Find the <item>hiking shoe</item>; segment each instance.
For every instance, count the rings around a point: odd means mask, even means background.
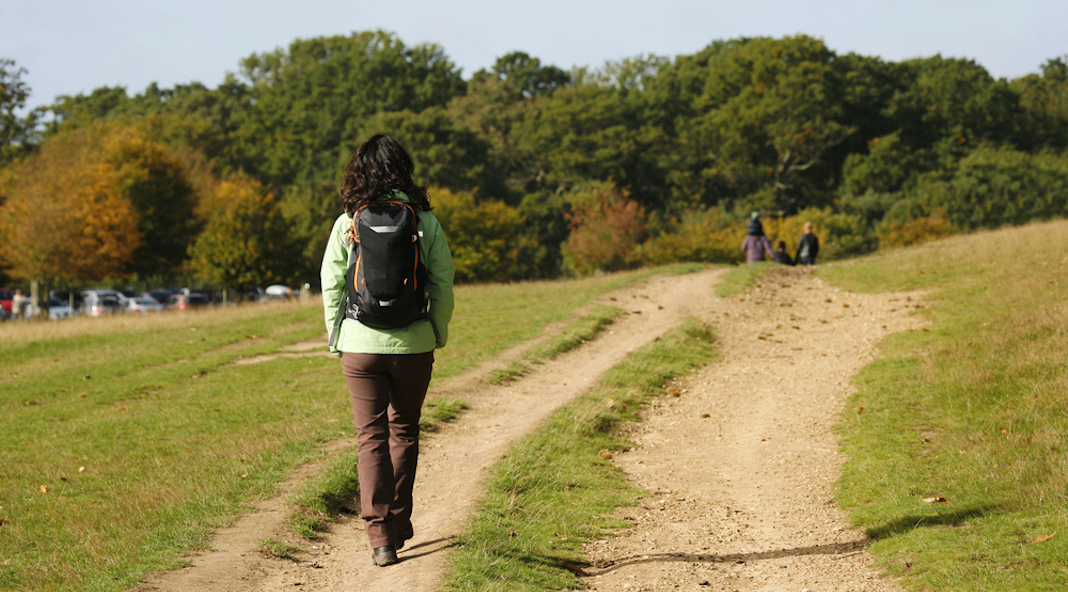
[[[397,537],[398,541],[396,546],[396,550],[400,550],[404,548],[406,541],[407,541],[414,537],[414,531],[413,527],[410,522],[406,529],[400,532]]]
[[[396,547],[388,545],[374,549],[372,558],[375,565],[381,567],[390,565],[396,563],[398,559],[396,552]]]

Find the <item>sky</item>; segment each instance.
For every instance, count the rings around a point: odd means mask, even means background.
[[[695,53],[714,41],[741,37],[807,35],[818,38],[839,54],[852,52],[893,61],[937,55],[975,60],[997,78],[1015,78],[1038,71],[1047,60],[1068,55],[1068,2],[1061,0],[545,0],[518,3],[505,0],[177,0],[0,0],[0,57],[15,61],[32,93],[26,107],[50,104],[56,96],[86,93],[103,86],[122,86],[133,96],[154,82],[165,88],[197,81],[213,89],[249,55],[287,47],[292,40],[380,29],[396,34],[406,45],[437,43],[467,78],[509,52],[520,51],[563,69],[579,66],[598,68],[607,62],[648,54],[670,57]]]

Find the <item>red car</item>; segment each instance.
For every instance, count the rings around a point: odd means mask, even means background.
[[[13,298],[14,294],[13,291],[6,288],[0,288],[0,306],[6,313],[10,314],[12,311]]]

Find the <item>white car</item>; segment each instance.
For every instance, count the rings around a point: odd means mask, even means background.
[[[52,320],[63,318],[69,318],[73,316],[72,310],[68,302],[63,302],[52,297],[49,302],[48,317]]]
[[[276,285],[267,286],[264,292],[268,300],[287,299],[294,297],[294,293],[292,289],[284,285]]]
[[[159,312],[163,310],[163,306],[157,301],[152,298],[141,296],[127,298],[125,306],[126,312],[131,313]]]
[[[55,298],[49,298],[48,317],[51,320],[67,318],[74,316],[68,303],[59,300]],[[25,309],[25,314],[29,317],[36,317],[36,307],[28,303]]]
[[[126,297],[118,291],[109,289],[91,289],[82,291],[85,314],[95,317],[124,312],[124,304]]]

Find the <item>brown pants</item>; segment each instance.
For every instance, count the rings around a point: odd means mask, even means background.
[[[361,513],[372,548],[397,544],[397,532],[403,532],[410,524],[413,501],[413,492],[419,448],[419,421],[433,366],[433,351],[422,354],[406,354],[400,355],[343,353],[343,370],[353,407],[354,423],[358,433],[358,474],[360,489]]]

